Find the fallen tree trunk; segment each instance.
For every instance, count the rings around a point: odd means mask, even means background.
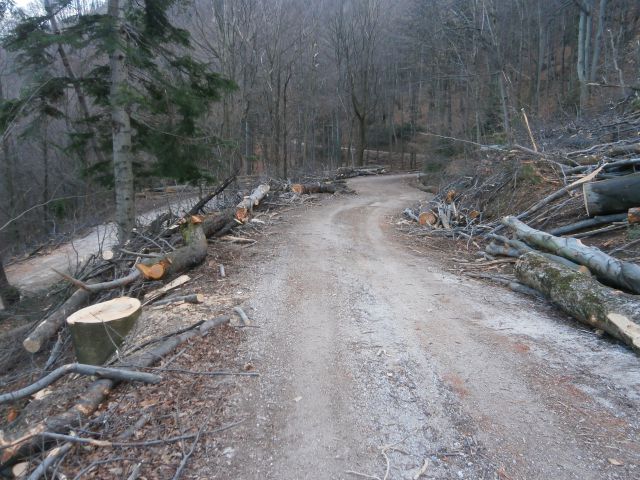
[[[108,301],[92,305],[80,310],[68,317],[67,322],[72,338],[77,360],[82,364],[101,365],[109,358],[122,343],[126,335],[130,332],[141,312],[141,303],[138,299],[126,297],[120,297]]]
[[[610,223],[624,221],[627,217],[626,212],[621,214],[615,214],[602,216],[598,216],[580,221],[551,230],[548,232],[552,235],[558,236],[568,234],[573,232],[591,227],[602,225]]]
[[[250,195],[246,197],[237,205],[236,209],[235,218],[242,223],[246,223],[250,218],[254,208],[259,205],[262,200],[268,193],[270,189],[269,185],[264,184],[258,186]]]
[[[291,188],[292,192],[299,194],[331,193],[332,194],[336,192],[336,188],[334,184],[318,183],[312,183],[310,184],[292,184]]]
[[[591,272],[606,283],[636,293],[640,293],[640,266],[632,263],[619,260],[606,254],[597,248],[586,246],[577,239],[572,238],[556,237],[548,233],[533,229],[514,217],[506,217],[502,220],[503,224],[513,229],[517,236],[529,244],[537,246],[581,265],[588,267]]]
[[[588,215],[592,216],[615,213],[627,212],[629,208],[640,206],[640,173],[637,173],[583,185],[583,191],[586,210]]]
[[[341,167],[337,169],[336,176],[337,179],[351,178],[361,176],[377,175],[386,173],[386,167],[378,165],[366,165],[368,166],[356,167]]]
[[[116,384],[117,380],[101,379],[90,384],[86,391],[70,409],[58,415],[53,416],[34,424],[28,424],[21,430],[11,433],[6,430],[0,431],[0,469],[6,464],[20,456],[43,447],[43,441],[40,437],[44,432],[59,433],[64,433],[84,423],[89,416],[96,410]],[[229,322],[229,316],[222,316],[197,325],[197,329],[187,331],[165,340],[149,351],[124,359],[115,366],[125,366],[133,368],[140,368],[149,367],[159,359],[165,356],[181,344],[199,334],[203,335],[213,328]]]
[[[163,379],[159,376],[147,373],[113,368],[107,368],[78,363],[74,363],[61,366],[36,382],[17,391],[5,393],[0,395],[0,404],[11,402],[20,399],[28,397],[45,388],[64,376],[71,373],[90,376],[95,376],[121,381],[135,381],[147,383],[158,383]]]
[[[550,299],[565,312],[581,322],[604,331],[632,347],[636,352],[640,353],[640,303],[636,297],[605,286],[592,278],[566,268],[535,253],[528,253],[519,260],[516,266],[516,275],[519,281],[540,292]]]

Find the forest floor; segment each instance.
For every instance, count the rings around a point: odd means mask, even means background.
[[[251,319],[251,328],[224,327],[162,363],[177,371],[158,386],[123,385],[112,394],[99,415],[109,412],[126,429],[147,409],[155,409],[155,419],[135,434],[138,442],[204,428],[214,433],[201,436],[182,478],[255,479],[420,479],[640,479],[640,359],[630,350],[566,318],[545,302],[523,297],[502,288],[449,274],[449,253],[416,248],[396,227],[401,209],[426,195],[414,187],[415,175],[359,177],[348,182],[358,195],[324,196],[314,205],[281,210],[278,223],[266,227],[252,246],[221,246],[213,260],[193,271],[195,286],[211,299],[224,298],[243,307]],[[79,449],[59,468],[76,473],[90,465],[90,478],[126,478],[138,462],[145,478],[171,478],[192,441],[135,451],[107,451],[99,448]],[[208,304],[173,308],[172,315],[182,323],[193,322],[225,310]],[[256,373],[260,376],[184,376],[178,372],[222,370]],[[218,263],[227,265],[227,279],[216,279]],[[233,427],[215,434],[217,427]]]

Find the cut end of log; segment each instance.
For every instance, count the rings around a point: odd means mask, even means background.
[[[297,194],[302,194],[304,191],[304,185],[300,184],[293,184],[291,187],[292,192],[296,193]]]
[[[629,225],[640,224],[640,207],[636,207],[634,208],[630,208],[628,211],[627,217]]]
[[[165,274],[166,270],[164,263],[160,262],[149,266],[144,264],[137,264],[136,267],[143,275],[147,280],[159,280],[163,278]]]
[[[238,208],[237,208],[235,216],[238,221],[242,223],[246,223],[249,219],[250,215],[249,208],[240,207]]]
[[[40,351],[42,344],[41,340],[28,337],[23,341],[23,345],[25,349],[26,350],[30,353],[36,353]]]
[[[138,299],[127,297],[121,297],[112,300],[96,304],[82,309],[68,317],[67,322],[70,326],[77,323],[99,323],[108,322],[122,318],[131,316],[141,309],[141,303]]]
[[[111,260],[115,257],[115,253],[111,250],[106,250],[102,252],[102,259],[106,261],[110,261]]]
[[[446,203],[449,204],[453,203],[454,200],[457,193],[455,190],[450,190],[447,192],[446,199]]]
[[[438,221],[438,219],[437,215],[430,211],[421,212],[418,218],[419,224],[423,226],[425,225],[429,225],[431,226],[435,225]]]
[[[632,321],[626,316],[615,313],[608,313],[607,318],[619,331],[619,332],[630,341],[626,342],[637,351],[640,351],[640,326]]]

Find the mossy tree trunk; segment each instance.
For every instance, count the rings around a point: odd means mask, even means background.
[[[521,257],[516,266],[516,275],[519,281],[543,294],[565,312],[581,322],[604,331],[632,347],[636,352],[640,353],[640,298],[605,286],[592,277],[573,270],[550,260],[537,253],[528,253]]]

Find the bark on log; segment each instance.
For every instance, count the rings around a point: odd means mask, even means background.
[[[568,234],[580,230],[592,227],[625,220],[628,215],[624,214],[615,214],[602,216],[598,216],[588,219],[583,220],[548,231],[552,235],[558,236]]]
[[[76,363],[61,366],[33,384],[18,390],[0,395],[0,404],[2,404],[25,398],[34,394],[52,384],[62,377],[68,374],[73,373],[81,375],[96,376],[121,381],[135,381],[147,383],[159,383],[162,379],[160,376],[148,373],[112,368],[99,367],[92,365]]]
[[[43,320],[26,338],[23,342],[23,346],[28,352],[33,353],[39,352],[44,343],[54,336],[63,325],[67,317],[81,308],[90,300],[91,293],[82,289],[77,289],[63,305]]]
[[[299,194],[329,193],[334,194],[336,191],[336,187],[332,184],[313,183],[311,184],[293,184],[291,187],[292,192]]]
[[[81,364],[101,365],[109,358],[122,343],[126,335],[130,332],[141,312],[141,302],[137,299],[126,297],[121,297],[115,299],[89,306],[69,316],[67,320],[77,359]]]
[[[629,208],[640,206],[640,173],[637,173],[593,183],[584,184],[583,190],[585,205],[588,215],[592,216],[615,213],[627,212]]]
[[[38,423],[25,425],[22,430],[11,432],[7,430],[0,431],[0,469],[7,463],[22,455],[43,447],[43,440],[39,436],[46,432],[64,433],[84,423],[103,401],[117,382],[110,379],[101,379],[92,383],[74,406],[61,414],[50,417]],[[223,316],[208,321],[200,325],[197,330],[191,330],[167,339],[149,351],[124,359],[128,367],[137,368],[142,368],[150,366],[160,358],[164,357],[179,345],[199,334],[203,335],[213,328],[229,322],[229,316]],[[118,363],[116,367],[124,363]]]
[[[528,253],[521,258],[516,266],[516,277],[523,283],[544,294],[565,312],[581,322],[604,331],[632,347],[636,352],[640,353],[640,303],[636,297],[602,285],[592,278],[573,271],[549,260],[535,253]]]
[[[588,267],[590,271],[607,284],[635,293],[640,293],[640,266],[632,263],[619,260],[608,255],[596,248],[583,245],[578,239],[570,238],[556,237],[545,232],[536,230],[521,222],[514,217],[505,217],[502,222],[516,232],[517,236],[529,244],[537,246],[581,265]]]
[[[268,193],[270,189],[270,185],[264,184],[258,186],[249,196],[244,198],[237,206],[236,209],[235,218],[242,223],[246,223],[250,218],[254,208],[259,205],[262,200]]]
[[[640,207],[636,207],[634,208],[630,208],[628,211],[627,216],[628,224],[630,225],[639,224],[640,222]]]

